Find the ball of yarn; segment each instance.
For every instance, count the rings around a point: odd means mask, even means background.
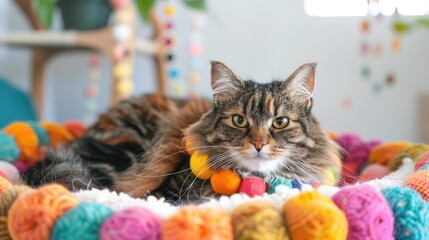
[[[164,222],[162,237],[163,240],[186,240],[195,239],[204,240],[233,239],[233,231],[231,219],[228,213],[221,209],[211,208],[200,208],[196,206],[187,206],[180,209],[173,215]]]
[[[359,177],[359,180],[364,182],[365,181],[373,180],[374,179],[381,178],[389,174],[390,171],[389,170],[386,166],[380,164],[374,163],[376,164],[369,164],[361,173]]]
[[[30,125],[22,122],[15,122],[5,127],[3,130],[5,133],[13,137],[14,137],[16,143],[20,150],[20,157],[19,155],[20,160],[28,164],[33,164],[38,158],[39,154],[38,150],[38,146],[39,142],[36,134]]]
[[[13,137],[8,135],[4,132],[0,132],[0,160],[3,161],[13,162],[17,161],[20,154],[20,150]]]
[[[1,176],[0,177],[0,194],[1,194],[5,191],[9,189],[12,185],[5,177]]]
[[[74,208],[66,212],[63,216],[58,219],[52,232],[52,240],[63,240],[86,239],[99,239],[100,232],[100,228],[105,220],[110,217],[113,213],[112,209],[104,205],[98,203],[88,202],[83,202],[78,205]]]
[[[26,123],[30,125],[38,138],[39,146],[45,146],[49,144],[49,137],[47,131],[41,125],[34,121],[27,121]]]
[[[388,162],[401,151],[406,148],[411,146],[412,144],[408,142],[392,142],[388,143],[385,143],[377,146],[373,148],[370,152],[368,160],[369,163],[378,163],[383,165],[387,165]]]
[[[348,224],[344,213],[333,203],[331,199],[314,190],[309,192],[304,192],[291,198],[284,204],[283,208],[286,222],[290,237],[293,239],[307,240],[322,239],[328,239],[335,240],[346,239],[348,228]]]
[[[378,190],[371,186],[366,184],[353,186],[347,186],[343,188],[332,197],[332,199],[339,208],[345,213],[349,226],[349,231],[346,239],[381,239],[386,240],[393,239],[393,227],[394,221],[393,214],[387,202]]]
[[[0,172],[3,173],[3,174],[9,182],[13,184],[17,183],[20,179],[20,175],[18,169],[12,164],[8,162],[6,162],[0,161]]]
[[[429,220],[428,216],[429,212],[429,204],[423,200],[419,194],[413,190],[407,187],[392,187],[382,189],[382,193],[389,204],[393,212],[395,220],[394,223],[394,232],[396,240],[414,240],[429,239],[429,234],[428,228],[429,226]]]
[[[283,185],[288,187],[291,188],[292,188],[292,181],[289,179],[281,177],[273,177],[268,183],[268,191],[266,191],[270,194],[275,193],[277,186]]]
[[[214,173],[211,177],[210,182],[214,191],[219,194],[224,195],[231,195],[238,192],[240,186],[241,180],[240,176],[238,176],[234,171],[227,169],[223,169],[225,170],[219,170]]]
[[[410,158],[414,160],[416,162],[418,157],[422,154],[428,151],[429,151],[429,145],[425,145],[419,144],[421,145],[414,145],[410,147],[406,148],[400,152],[393,158],[389,161],[388,165],[390,170],[393,171],[397,170],[402,164],[404,158]]]
[[[349,184],[354,184],[357,180],[357,174],[356,176],[359,167],[358,163],[352,162],[346,162],[342,164],[342,168],[340,180],[338,185],[341,186]]]
[[[40,125],[44,128],[46,129],[50,138],[50,145],[56,148],[62,147],[69,144],[70,142],[74,140],[74,138],[72,134],[64,127],[58,124],[49,122],[41,122]]]
[[[76,206],[78,202],[77,198],[61,185],[54,184],[50,184],[42,187],[35,191],[33,191],[23,194],[14,202],[9,211],[8,226],[11,235],[15,240],[26,239],[50,239],[52,229],[56,220],[72,207]]]
[[[259,177],[248,177],[244,179],[243,179],[239,189],[239,193],[244,193],[251,197],[257,196],[261,195],[266,192],[267,188],[267,184],[266,184],[265,180]]]
[[[161,235],[162,223],[161,219],[155,214],[148,210],[142,207],[136,206],[121,211],[114,214],[105,221],[102,226],[100,230],[100,240],[137,240],[141,239],[150,240],[156,240],[160,239]]]
[[[18,162],[14,162],[13,164],[17,169],[20,175],[21,175],[26,172],[29,168],[29,166],[23,162],[21,161],[16,161]]]
[[[73,136],[75,139],[83,137],[86,131],[86,128],[81,122],[77,121],[70,120],[70,121],[65,122],[63,125]]]
[[[363,164],[367,162],[371,150],[377,146],[381,144],[381,141],[375,140],[371,140],[371,141],[359,143],[350,147],[349,152],[350,160],[353,162],[357,163],[359,167]]]
[[[234,209],[232,213],[232,220],[234,232],[234,239],[239,240],[248,240],[271,239],[285,240],[289,238],[286,231],[282,215],[274,206],[269,203],[262,201],[251,201],[243,204]]]
[[[210,157],[206,154],[200,154],[196,153],[191,155],[190,162],[190,168],[194,175],[200,179],[205,180],[210,178],[214,172],[210,167],[208,163],[208,158]]]
[[[424,200],[429,202],[429,170],[420,170],[415,172],[405,180],[405,185],[413,189],[421,195]]]
[[[429,162],[429,151],[427,152],[426,152],[420,155],[417,159],[414,170],[416,171]]]
[[[15,201],[18,196],[22,194],[27,192],[32,191],[32,189],[26,186],[22,185],[14,185],[16,186],[12,186],[5,191],[0,194],[0,239],[12,239],[9,232],[8,227],[8,212],[11,206]]]
[[[336,142],[343,148],[348,152],[348,151],[350,147],[359,143],[363,141],[362,140],[359,136],[355,134],[347,133],[348,134],[344,134],[337,138]],[[346,159],[343,161],[349,161],[349,160],[346,155]]]

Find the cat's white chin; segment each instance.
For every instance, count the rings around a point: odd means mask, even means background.
[[[268,174],[272,173],[277,172],[280,167],[281,163],[281,161],[277,159],[261,158],[247,158],[245,159],[241,159],[240,164],[245,168],[250,170],[251,171],[255,172],[259,172],[265,175]]]

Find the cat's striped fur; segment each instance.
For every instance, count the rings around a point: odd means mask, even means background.
[[[189,157],[185,150],[184,143],[187,139],[193,144],[189,147],[210,155],[209,162],[212,169],[230,168],[243,175],[256,175],[264,177],[281,176],[307,181],[316,181],[323,182],[326,169],[339,166],[339,148],[328,139],[311,113],[315,64],[305,64],[298,69],[285,81],[276,81],[266,84],[259,84],[252,81],[243,81],[225,65],[219,62],[212,62],[212,82],[214,101],[201,99],[189,100],[172,100],[156,94],[125,100],[99,117],[98,121],[90,127],[84,138],[73,143],[65,150],[51,153],[48,157],[31,168],[23,177],[28,184],[35,186],[48,182],[59,182],[72,189],[78,189],[94,187],[105,187],[137,197],[142,197],[151,194],[165,197],[173,202],[184,200],[195,201],[214,196],[210,184],[195,177],[189,169]],[[279,130],[273,123],[279,119],[283,121],[288,120],[288,126]],[[234,120],[238,116],[248,124],[239,128]]]

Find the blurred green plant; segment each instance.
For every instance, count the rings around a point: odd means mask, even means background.
[[[415,30],[419,28],[428,28],[429,30],[429,18],[416,18],[415,20],[407,22],[403,21],[397,21],[393,23],[393,28],[395,32],[400,33],[402,34],[410,31]]]
[[[35,0],[34,3],[34,7],[43,24],[47,29],[51,28],[54,16],[56,9],[56,0]],[[143,21],[147,22],[150,16],[150,12],[156,1],[157,0],[134,0],[138,11]],[[181,0],[186,6],[192,9],[197,10],[204,11],[206,7],[206,0]]]

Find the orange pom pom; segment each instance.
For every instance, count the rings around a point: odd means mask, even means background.
[[[21,122],[16,122],[9,125],[3,129],[4,132],[14,138],[18,147],[20,148],[21,152],[19,158],[21,161],[29,165],[33,164],[39,157],[39,151],[38,146],[39,142],[37,136],[32,127],[28,124]]]
[[[81,123],[77,121],[72,121],[72,120],[64,123],[63,126],[72,134],[75,139],[83,137],[86,131],[86,127]]]
[[[241,183],[241,178],[234,171],[230,170],[220,170],[215,172],[212,176],[210,181],[213,189],[216,193],[224,195],[231,195],[235,193],[237,193]]]
[[[419,193],[421,195],[424,200],[429,202],[429,170],[420,170],[414,173],[405,180],[405,185],[413,189]]]
[[[348,231],[348,222],[343,212],[335,205],[331,199],[315,191],[310,192],[304,192],[297,196],[291,198],[284,204],[283,208],[285,213],[285,217],[291,239],[309,240],[318,239],[346,239]]]
[[[412,144],[408,142],[392,142],[390,143],[385,143],[377,146],[373,149],[371,150],[368,161],[370,163],[378,163],[383,165],[387,165],[388,162],[397,154],[404,149],[408,147],[412,146]]]
[[[220,209],[208,208],[201,208],[194,206],[188,206],[182,208],[164,223],[162,237],[163,240],[188,240],[192,239],[207,240],[217,240],[219,239],[224,240],[233,239],[233,232],[231,219],[228,213]]]
[[[1,194],[5,191],[9,189],[9,188],[13,186],[12,185],[5,177],[1,176],[0,176],[0,194]]]
[[[50,239],[52,229],[57,219],[63,215],[68,210],[78,204],[77,198],[61,185],[53,184],[49,185],[46,185],[35,191],[29,192],[22,195],[18,198],[9,210],[8,226],[11,236],[15,239],[19,240],[30,239]]]
[[[64,127],[58,124],[49,122],[41,122],[40,125],[47,130],[48,134],[50,138],[50,143],[53,147],[58,148],[66,145],[73,141],[74,139],[73,135]]]

